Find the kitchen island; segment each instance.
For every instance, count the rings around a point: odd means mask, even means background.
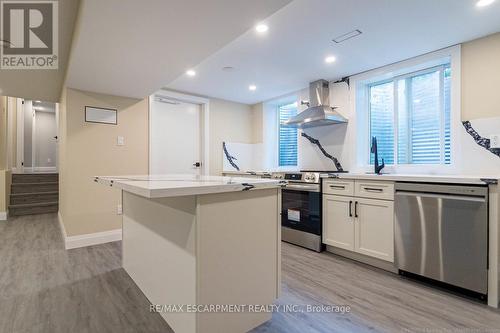
[[[246,332],[270,319],[272,314],[267,311],[256,311],[255,305],[267,307],[278,297],[280,285],[280,181],[266,179],[252,179],[212,176],[177,175],[96,177],[95,182],[122,189],[123,237],[122,245],[123,267],[152,304],[151,310],[159,312],[176,333],[190,332]]]

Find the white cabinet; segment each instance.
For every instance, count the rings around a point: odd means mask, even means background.
[[[336,195],[323,195],[323,214],[327,217],[328,221],[327,223],[323,223],[323,243],[344,249],[353,251],[355,247],[354,242],[354,219],[352,211],[353,197],[348,197]]]
[[[328,245],[358,253],[390,262],[394,262],[394,196],[392,183],[370,183],[367,191],[358,191],[367,186],[366,181],[359,185],[356,181],[352,181],[356,190],[356,196],[349,195],[333,194],[331,188],[323,186],[323,243]],[[371,188],[383,190],[372,191]],[[328,185],[332,181],[325,180]]]
[[[388,261],[393,262],[394,258],[394,201],[356,198],[355,203],[357,206],[356,211],[357,217],[355,218],[354,229],[355,240],[354,243],[354,251],[366,255]]]

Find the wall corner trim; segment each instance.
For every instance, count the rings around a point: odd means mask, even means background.
[[[65,229],[60,212],[58,214],[58,219],[62,236],[64,240],[66,250],[84,247],[102,244],[122,240],[122,229],[117,229],[101,232],[72,236],[68,236]]]
[[[8,216],[7,212],[2,212],[4,211],[0,212],[0,221],[4,221],[7,220],[7,214]]]

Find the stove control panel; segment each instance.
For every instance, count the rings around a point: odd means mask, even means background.
[[[319,183],[319,174],[315,173],[305,173],[303,176],[304,181],[306,182]]]
[[[287,180],[292,182],[313,183],[319,183],[320,181],[320,175],[319,173],[309,172],[276,172],[272,173],[271,178],[274,179]]]

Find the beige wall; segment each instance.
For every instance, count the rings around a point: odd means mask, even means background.
[[[69,89],[64,89],[61,99],[60,110],[60,152],[59,156],[60,176],[60,212],[64,227],[68,236],[99,232],[121,228],[121,216],[117,215],[117,207],[121,200],[120,192],[116,189],[104,187],[93,182],[93,176],[102,175],[123,175],[148,174],[148,99],[140,100],[92,93]],[[86,105],[118,109],[118,125],[109,125],[84,122],[84,109]],[[116,145],[117,136],[125,136],[125,146]]]
[[[0,170],[3,170],[7,169],[7,160],[6,162],[7,154],[7,97],[4,96],[0,96]]]
[[[209,131],[210,139],[210,173],[213,175],[220,175],[222,171],[223,152],[222,151],[222,142],[254,143],[253,122],[252,106],[248,105],[216,99],[210,99],[210,127]]]
[[[496,34],[462,44],[462,67],[461,76],[462,120],[469,120],[478,118],[495,117],[500,117],[500,32]]]
[[[120,191],[93,183],[93,175],[128,175],[148,173],[148,141],[149,137],[148,122],[148,101],[91,93],[67,88],[62,91],[59,110],[59,164],[60,182],[59,197],[60,213],[67,235],[72,236],[116,229],[121,227],[121,216],[116,214],[117,205],[121,202]],[[215,99],[210,101],[210,173],[218,175],[222,172],[222,141],[253,143],[252,112],[251,106]],[[84,122],[84,105],[118,108],[118,126],[88,123]],[[125,146],[116,146],[116,136],[125,136]]]
[[[259,104],[252,105],[251,109],[252,115],[252,137],[253,143],[258,143],[263,142],[263,125],[264,117],[263,119],[264,113],[263,115],[264,109],[264,104],[262,103],[257,103]]]
[[[7,210],[9,202],[10,191],[11,177],[11,172],[7,170],[0,170],[0,213],[4,213],[8,211]]]

